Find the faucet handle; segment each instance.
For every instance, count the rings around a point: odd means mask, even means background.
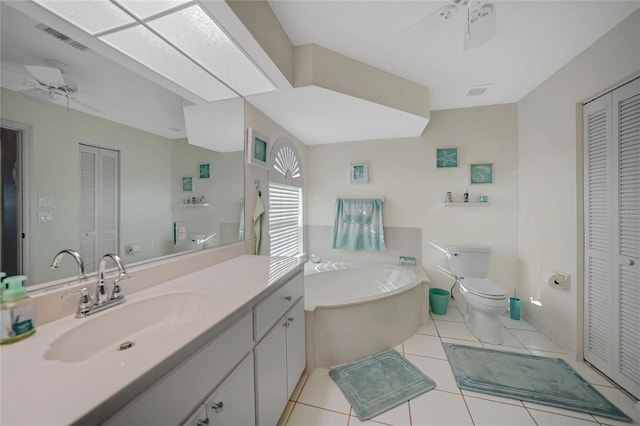
[[[114,279],[112,292],[111,295],[110,300],[113,300],[120,299],[124,298],[124,294],[120,285],[120,282],[129,278],[130,278],[128,274],[125,273],[124,275],[121,275],[115,279]]]
[[[74,290],[65,292],[60,298],[64,299],[70,296],[70,295],[80,293],[81,296],[78,305],[76,316],[79,317],[87,315],[90,311],[93,305],[93,301],[89,293],[89,289],[86,287],[81,288],[83,289],[78,290]]]

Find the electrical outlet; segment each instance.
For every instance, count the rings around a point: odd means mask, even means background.
[[[53,216],[52,212],[38,212],[38,222],[41,223],[49,223],[53,221]]]

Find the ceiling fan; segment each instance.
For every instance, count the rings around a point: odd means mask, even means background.
[[[31,65],[25,65],[24,67],[34,78],[24,78],[24,85],[26,88],[20,91],[36,100],[55,103],[65,102],[68,111],[71,103],[75,104],[89,110],[96,112],[100,112],[99,110],[85,103],[87,96],[78,92],[78,84],[69,78],[63,77],[64,69],[64,65],[55,61],[50,61],[60,65],[60,67]]]
[[[436,28],[445,22],[450,20],[457,14],[460,9],[466,14],[465,21],[465,29],[463,47],[464,51],[476,47],[494,37],[497,33],[495,4],[486,2],[487,1],[467,0],[451,0],[451,4],[442,7],[421,19],[404,31],[404,34],[413,38],[422,37],[431,32]]]

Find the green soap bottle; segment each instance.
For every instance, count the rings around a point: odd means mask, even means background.
[[[2,292],[0,298],[0,344],[12,343],[23,339],[35,333],[35,307],[33,301],[27,295],[27,289],[22,285],[27,276],[20,275],[5,278],[2,282]]]

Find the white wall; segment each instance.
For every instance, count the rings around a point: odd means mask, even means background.
[[[327,145],[307,146],[307,167],[305,178],[307,225],[333,225],[334,205],[336,197],[386,197],[383,209],[385,226],[422,228],[422,263],[434,286],[449,289],[452,283],[451,278],[438,272],[437,266],[446,266],[446,256],[431,243],[441,247],[448,244],[486,244],[493,248],[490,276],[511,291],[516,283],[518,266],[517,251],[517,206],[518,170],[516,108],[515,103],[488,107],[433,111],[430,123],[421,137],[395,140],[380,140]],[[475,162],[493,162],[495,172],[494,185],[469,185],[469,164]],[[452,191],[459,201],[467,188],[473,201],[482,194],[489,195],[490,205],[486,207],[441,207],[446,191]],[[436,169],[436,147],[458,147],[459,168]],[[348,173],[349,163],[355,161],[369,161],[369,185],[350,185]]]
[[[640,70],[640,11],[637,11],[548,79],[518,103],[518,129],[520,174],[519,185],[519,236],[518,255],[521,260],[520,293],[525,302],[531,297],[542,302],[541,308],[530,304],[523,306],[524,312],[551,337],[570,351],[580,354],[582,350],[582,214],[582,162],[581,107],[582,101]],[[572,275],[572,289],[568,292],[550,288],[540,280],[542,272],[557,269]]]

